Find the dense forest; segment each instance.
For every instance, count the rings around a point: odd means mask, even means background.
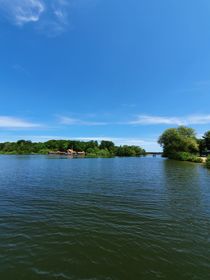
[[[72,149],[78,152],[83,151],[86,153],[86,157],[116,157],[114,156],[125,157],[138,156],[145,155],[145,150],[138,146],[130,146],[126,145],[122,146],[117,146],[111,141],[101,141],[99,144],[98,141],[90,141],[86,142],[82,141],[64,140],[50,140],[46,142],[40,142],[36,143],[31,141],[20,140],[16,142],[10,142],[0,143],[0,153],[3,154],[47,154],[50,152],[57,152],[55,151],[65,152],[69,149]]]

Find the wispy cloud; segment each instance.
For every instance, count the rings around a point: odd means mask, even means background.
[[[37,29],[43,33],[47,34],[48,36],[53,37],[58,35],[62,33],[68,29],[69,25],[70,4],[70,2],[69,1],[61,0],[53,0],[49,5],[46,0],[46,4],[45,4],[47,8],[45,13],[37,26]]]
[[[59,118],[59,123],[65,125],[75,125],[90,126],[94,126],[107,125],[107,123],[105,122],[88,121],[87,121],[79,119],[73,118],[62,116],[60,117]]]
[[[187,121],[186,119],[187,124],[210,124],[210,114],[208,115],[196,115],[188,117]]]
[[[21,26],[27,23],[32,22],[38,22],[42,14],[45,10],[45,6],[43,1],[41,0],[15,0],[11,1],[5,0],[0,0],[0,9],[5,13],[6,17],[10,20],[15,24]]]
[[[44,0],[0,0],[0,11],[3,16],[8,20],[14,24],[18,26],[23,26],[29,23],[36,23],[35,28],[41,32],[53,36],[57,35],[61,33],[66,30],[69,24],[70,2],[63,0],[50,0],[52,1]]]
[[[91,126],[113,125],[167,125],[172,125],[170,126],[177,125],[201,125],[210,124],[210,114],[206,114],[208,115],[192,115],[180,117],[172,116],[168,116],[138,115],[135,120],[127,121],[119,121],[115,122],[109,121],[110,122],[91,121],[81,120],[83,119],[72,118],[64,116],[59,116],[59,123],[63,125],[70,125]]]
[[[37,128],[42,126],[39,124],[33,123],[19,118],[8,116],[0,116],[0,128],[11,129],[24,129]]]
[[[129,124],[140,125],[193,125],[206,124],[210,124],[210,114],[206,114],[208,115],[193,115],[182,117],[178,117],[160,116],[144,115],[140,115],[135,119],[137,120],[130,121]]]

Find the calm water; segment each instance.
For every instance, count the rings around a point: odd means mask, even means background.
[[[170,161],[159,158],[83,159],[74,160],[53,158],[42,156],[0,156],[0,279],[4,280],[69,279],[113,279],[145,280],[162,279],[192,280],[197,279],[210,280],[210,172],[200,165]]]

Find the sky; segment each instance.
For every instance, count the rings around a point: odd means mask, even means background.
[[[148,151],[160,151],[161,147],[157,143],[157,139],[165,129],[182,125],[193,127],[197,132],[199,137],[210,128],[210,0],[204,0],[86,0],[0,0],[0,142],[24,139],[35,141],[45,141],[52,139],[110,140],[119,145],[126,144],[140,145]]]

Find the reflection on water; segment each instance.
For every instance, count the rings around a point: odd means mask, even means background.
[[[167,160],[164,162],[165,180],[165,185],[167,189],[168,201],[170,203],[169,207],[171,208],[171,214],[179,212],[181,216],[183,210],[187,215],[191,215],[193,216],[197,214],[197,211],[200,206],[201,202],[201,196],[199,180],[200,173],[199,172],[199,166],[195,164],[190,164],[183,162],[171,161]]]
[[[161,158],[151,158],[79,159],[53,158],[42,156],[0,156],[0,279],[28,279],[173,279],[209,279],[210,263],[210,251],[208,250],[210,243],[210,172],[200,165],[166,160]]]

